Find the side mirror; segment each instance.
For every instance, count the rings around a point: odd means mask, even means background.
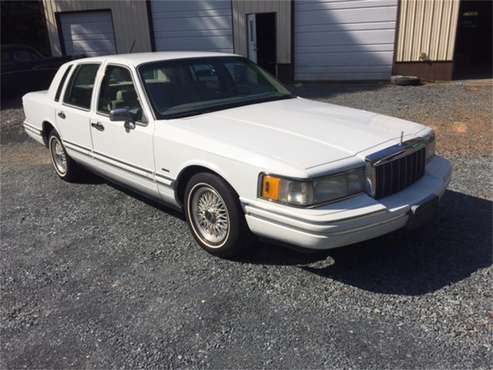
[[[133,121],[134,119],[132,112],[127,108],[118,108],[111,110],[109,115],[110,121]]]
[[[111,110],[109,115],[110,121],[124,121],[124,127],[128,130],[136,128],[135,123],[135,116],[133,112],[132,112],[127,108],[117,108],[112,110]]]

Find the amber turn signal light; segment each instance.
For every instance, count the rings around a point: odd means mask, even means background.
[[[262,198],[269,200],[275,201],[279,201],[280,195],[280,187],[281,179],[276,177],[265,175],[267,176],[263,176],[262,181]]]

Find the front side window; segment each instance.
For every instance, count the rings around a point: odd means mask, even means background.
[[[71,105],[85,109],[90,109],[92,93],[93,91],[95,78],[100,65],[98,64],[82,64],[77,66],[72,76],[65,93],[63,102]]]
[[[139,70],[145,88],[157,117],[161,119],[175,118],[229,108],[242,105],[251,104],[294,97],[279,82],[245,58],[237,57],[211,57],[155,62],[142,65]]]
[[[129,69],[118,66],[109,65],[106,69],[104,78],[101,85],[98,102],[98,112],[105,114],[109,114],[111,110],[119,108],[126,108],[133,112],[137,120],[140,120],[142,115],[142,111]]]

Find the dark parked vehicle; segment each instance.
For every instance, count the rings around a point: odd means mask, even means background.
[[[46,57],[33,48],[25,45],[2,45],[1,50],[1,97],[10,97],[19,96],[27,92],[35,90],[43,90],[48,89],[52,79],[59,67],[64,63],[74,58],[73,56],[53,57]]]

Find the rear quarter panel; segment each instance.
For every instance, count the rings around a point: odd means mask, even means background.
[[[54,98],[61,79],[68,65],[69,64],[63,64],[58,70],[52,80],[48,90],[31,92],[24,95],[22,99],[24,114],[25,112],[25,124],[31,126],[36,129],[42,130],[44,122],[48,122],[58,130],[56,126],[55,105]]]
[[[33,127],[41,131],[43,128],[43,122],[48,122],[56,128],[55,108],[52,101],[48,97],[47,91],[41,91],[37,92],[32,92],[23,96],[23,107],[25,115],[25,124]]]

